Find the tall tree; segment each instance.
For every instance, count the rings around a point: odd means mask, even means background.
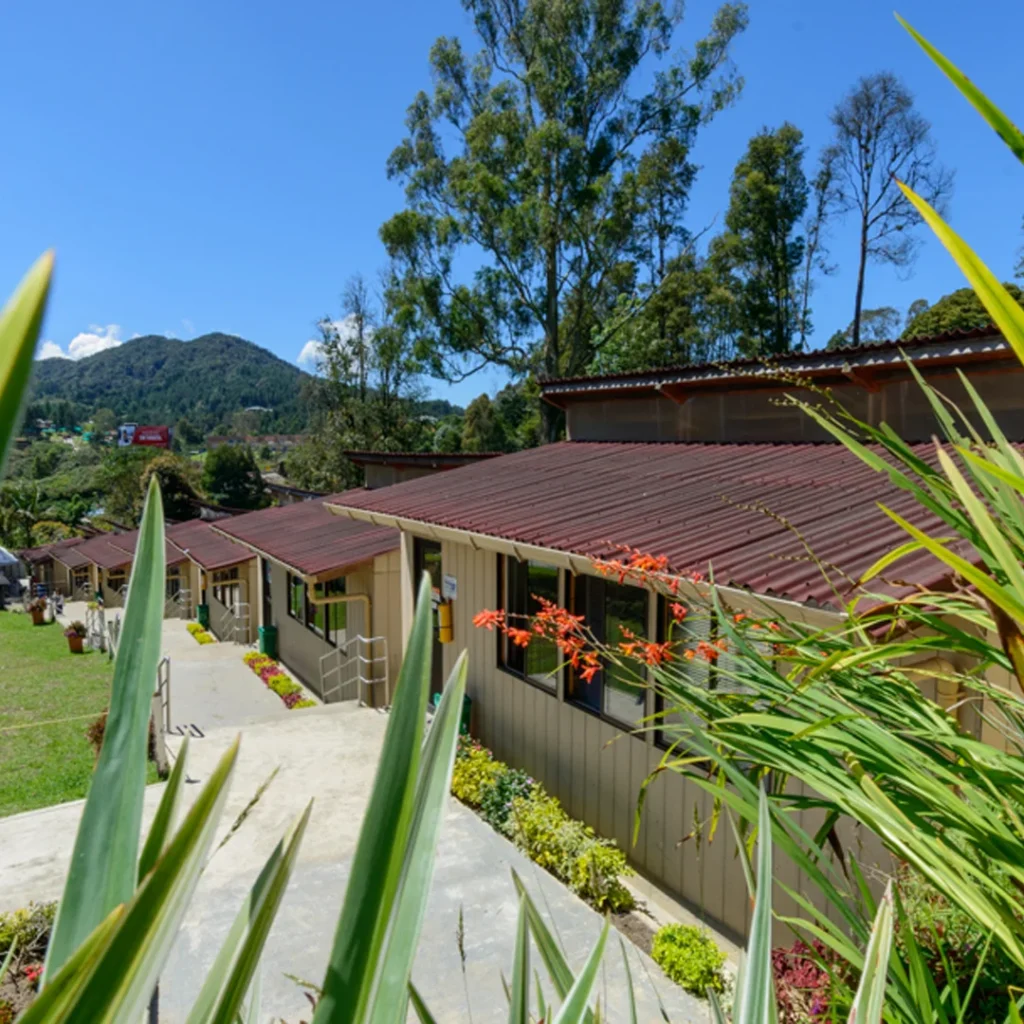
[[[874,309],[862,310],[859,322],[860,330],[860,340],[854,343],[855,322],[851,322],[845,331],[837,331],[829,340],[825,348],[831,350],[853,344],[894,340],[899,329],[902,318],[898,308],[887,306]]]
[[[930,308],[930,304],[928,299],[920,298],[913,301],[908,308],[905,318],[904,325],[904,330],[908,331],[915,320]],[[908,335],[904,334],[905,338]]]
[[[374,294],[361,276],[350,279],[343,292],[343,317],[337,321],[325,316],[319,321],[320,338],[317,375],[307,386],[305,398],[314,416],[309,441],[289,454],[286,464],[289,477],[301,486],[319,490],[335,490],[359,484],[362,472],[343,455],[346,449],[392,450],[417,449],[426,442],[426,431],[415,406],[422,393],[419,384],[420,366],[413,353],[409,331],[393,316],[396,281],[385,274],[379,296]]]
[[[788,122],[776,130],[764,129],[750,140],[747,151],[734,170],[725,233],[712,241],[710,257],[713,266],[720,266],[722,275],[733,275],[740,349],[747,353],[787,353],[801,333],[801,299],[798,276],[804,258],[805,238],[797,232],[807,205],[809,189],[803,169],[803,134]]]
[[[812,329],[810,300],[814,287],[814,277],[817,272],[827,277],[836,272],[836,266],[829,262],[830,254],[827,243],[827,231],[828,221],[835,204],[835,171],[836,153],[834,147],[826,147],[821,156],[818,168],[811,183],[807,215],[804,224],[805,247],[800,288],[799,347],[804,348]]]
[[[646,230],[650,252],[671,245],[665,223],[652,232],[661,188],[666,209],[680,209],[680,196],[667,190],[673,175],[690,175],[689,149],[695,130],[734,99],[741,85],[728,60],[731,43],[748,22],[745,5],[726,3],[715,15],[708,35],[697,43],[693,54],[648,74],[648,57],[665,57],[682,14],[649,0],[463,0],[482,44],[479,53],[470,59],[457,39],[439,38],[430,54],[434,95],[420,94],[408,110],[408,136],[389,157],[388,173],[406,184],[407,208],[382,226],[382,241],[403,270],[403,317],[418,337],[419,349],[434,374],[454,381],[494,363],[521,375],[532,369],[547,375],[582,372],[591,358],[589,308],[610,274],[635,251]],[[484,254],[483,264],[468,282],[456,280],[457,253],[468,247]],[[558,427],[554,409],[544,408],[544,436],[551,440]],[[653,146],[658,158],[643,168],[657,183],[640,181],[640,163]],[[642,69],[650,87],[640,94],[635,87]],[[444,150],[447,139],[454,139],[455,152]]]
[[[869,260],[904,268],[914,261],[918,244],[912,230],[920,221],[919,216],[897,186],[900,180],[941,211],[952,190],[952,174],[938,163],[929,122],[914,109],[912,93],[890,72],[884,72],[864,77],[837,106],[830,117],[835,130],[836,205],[842,213],[855,212],[859,223],[859,254],[852,343],[859,344],[866,268]]]
[[[260,471],[252,450],[248,445],[238,445],[222,444],[209,451],[204,460],[202,482],[203,488],[212,501],[230,508],[241,509],[258,509],[267,504],[267,497]]]
[[[942,297],[933,305],[922,310],[912,319],[908,320],[902,336],[906,338],[917,336],[932,336],[958,330],[969,330],[988,327],[992,324],[992,318],[972,288],[964,287]],[[1006,282],[1002,285],[1018,304],[1024,307],[1024,290],[1012,283]]]

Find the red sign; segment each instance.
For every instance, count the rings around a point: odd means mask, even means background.
[[[131,443],[135,445],[155,446],[169,448],[171,440],[169,426],[136,426]]]

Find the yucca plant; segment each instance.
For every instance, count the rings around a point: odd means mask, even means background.
[[[24,1024],[139,1021],[151,998],[212,846],[240,742],[232,743],[180,824],[176,823],[184,785],[188,741],[183,744],[146,837],[141,835],[150,703],[159,655],[163,610],[164,544],[161,496],[155,476],[149,486],[125,611],[104,740],[83,813],[49,945],[39,996],[19,1019]],[[430,886],[438,835],[449,790],[466,677],[465,654],[458,659],[424,740],[432,656],[429,577],[422,577],[414,619],[368,808],[361,831],[314,1022],[405,1022],[411,1004],[423,1021],[432,1019],[429,1010],[409,982]],[[229,1024],[259,1020],[258,967],[261,953],[294,867],[312,806],[307,805],[275,848],[254,883],[193,1003],[188,1024]],[[510,1002],[510,1022],[529,1024],[529,934],[539,950],[560,1003],[554,1012],[536,986],[542,1017],[566,1024],[595,1020],[588,1003],[607,936],[605,928],[579,976],[575,978],[518,878],[520,914]],[[49,286],[52,259],[48,254],[35,266],[0,316],[0,469],[20,417]],[[14,954],[13,947],[0,969],[1,980]]]
[[[837,406],[796,403],[858,457],[910,494],[941,523],[941,533],[922,530],[889,508],[881,510],[906,531],[908,541],[871,567],[847,608],[847,625],[829,631],[773,621],[776,635],[765,633],[763,621],[738,621],[716,600],[712,612],[734,656],[716,671],[733,678],[727,691],[707,692],[688,685],[686,673],[662,665],[657,682],[671,709],[686,711],[662,726],[678,741],[661,768],[684,772],[742,822],[745,835],[758,823],[759,782],[771,771],[771,823],[775,840],[839,913],[840,926],[798,892],[791,893],[804,914],[793,925],[819,939],[857,970],[863,968],[871,894],[856,858],[841,846],[836,826],[842,816],[861,822],[878,835],[889,851],[968,917],[989,940],[962,977],[935,984],[915,940],[901,924],[902,954],[890,960],[887,1014],[897,1020],[973,1020],[970,1003],[986,958],[1001,957],[1024,974],[1024,702],[1017,691],[987,682],[984,672],[994,666],[1024,684],[1024,460],[965,376],[960,378],[971,408],[960,410],[918,376],[943,438],[931,459],[921,459],[888,427],[863,424]],[[1018,358],[1024,363],[1024,313],[966,243],[919,197],[903,190],[953,255]],[[899,600],[872,591],[872,582],[897,569],[901,556],[925,549],[949,569],[953,589],[913,593]],[[933,46],[902,23],[1023,162],[1024,135]],[[956,689],[958,705],[974,710],[1001,737],[998,747],[982,742],[962,727],[957,716],[922,696],[918,683],[936,676]],[[824,824],[814,836],[796,826],[795,812],[809,808],[822,812]],[[1018,1020],[1018,989],[1007,992],[1007,1019]],[[947,668],[915,667],[915,660],[944,656]],[[810,788],[806,796],[785,784],[792,777]]]

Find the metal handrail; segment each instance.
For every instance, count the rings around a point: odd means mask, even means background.
[[[171,726],[171,666],[170,657],[165,655],[158,664],[156,693],[159,699],[165,732],[170,732]]]
[[[390,706],[390,685],[388,674],[387,638],[383,636],[371,637],[356,635],[344,645],[326,653],[319,660],[321,699],[327,702],[330,696],[353,684],[357,687],[355,698],[362,704],[366,703],[363,698],[364,688],[383,683],[385,690],[385,707]],[[340,676],[344,670],[356,665],[356,672],[349,678],[343,678],[334,686],[328,688],[328,680],[336,674]],[[379,676],[371,667],[364,675],[363,666],[373,666],[379,663],[383,665],[383,671]],[[373,657],[373,646],[376,642],[383,646],[383,654]],[[361,652],[368,647],[370,653],[367,657]],[[333,658],[334,664],[326,668]],[[354,653],[348,653],[354,646]]]

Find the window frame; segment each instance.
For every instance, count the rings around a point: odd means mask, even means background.
[[[643,630],[637,635],[646,640],[649,630],[652,592],[644,587],[634,586],[587,574],[573,575],[570,606],[573,614],[583,614],[587,625],[599,643],[618,642],[609,640],[607,636],[607,614],[608,586],[627,587],[643,598]],[[639,717],[641,721],[629,721],[607,711],[605,666],[596,675],[590,682],[584,682],[578,678],[578,671],[570,668],[566,682],[565,702],[573,707],[595,716],[618,728],[636,729],[641,727],[648,714],[647,689],[643,690],[642,712]],[[572,692],[578,687],[587,688],[582,692],[598,694],[596,703],[581,700]],[[601,611],[599,624],[589,605],[597,601],[596,594],[600,594]],[[585,593],[579,593],[581,582]]]
[[[560,567],[534,559],[519,559],[511,555],[497,554],[497,608],[510,615],[528,615],[530,602],[529,568],[531,561],[555,571],[556,586],[555,603],[559,603],[564,573]],[[555,648],[557,667],[551,675],[539,676],[528,673],[528,650],[512,644],[505,632],[499,629],[496,638],[496,664],[499,671],[525,682],[550,696],[559,697],[564,673],[564,662],[559,651]],[[510,586],[515,578],[516,587],[522,591],[517,596],[516,608],[510,608]],[[513,571],[510,566],[513,562],[518,568]]]

